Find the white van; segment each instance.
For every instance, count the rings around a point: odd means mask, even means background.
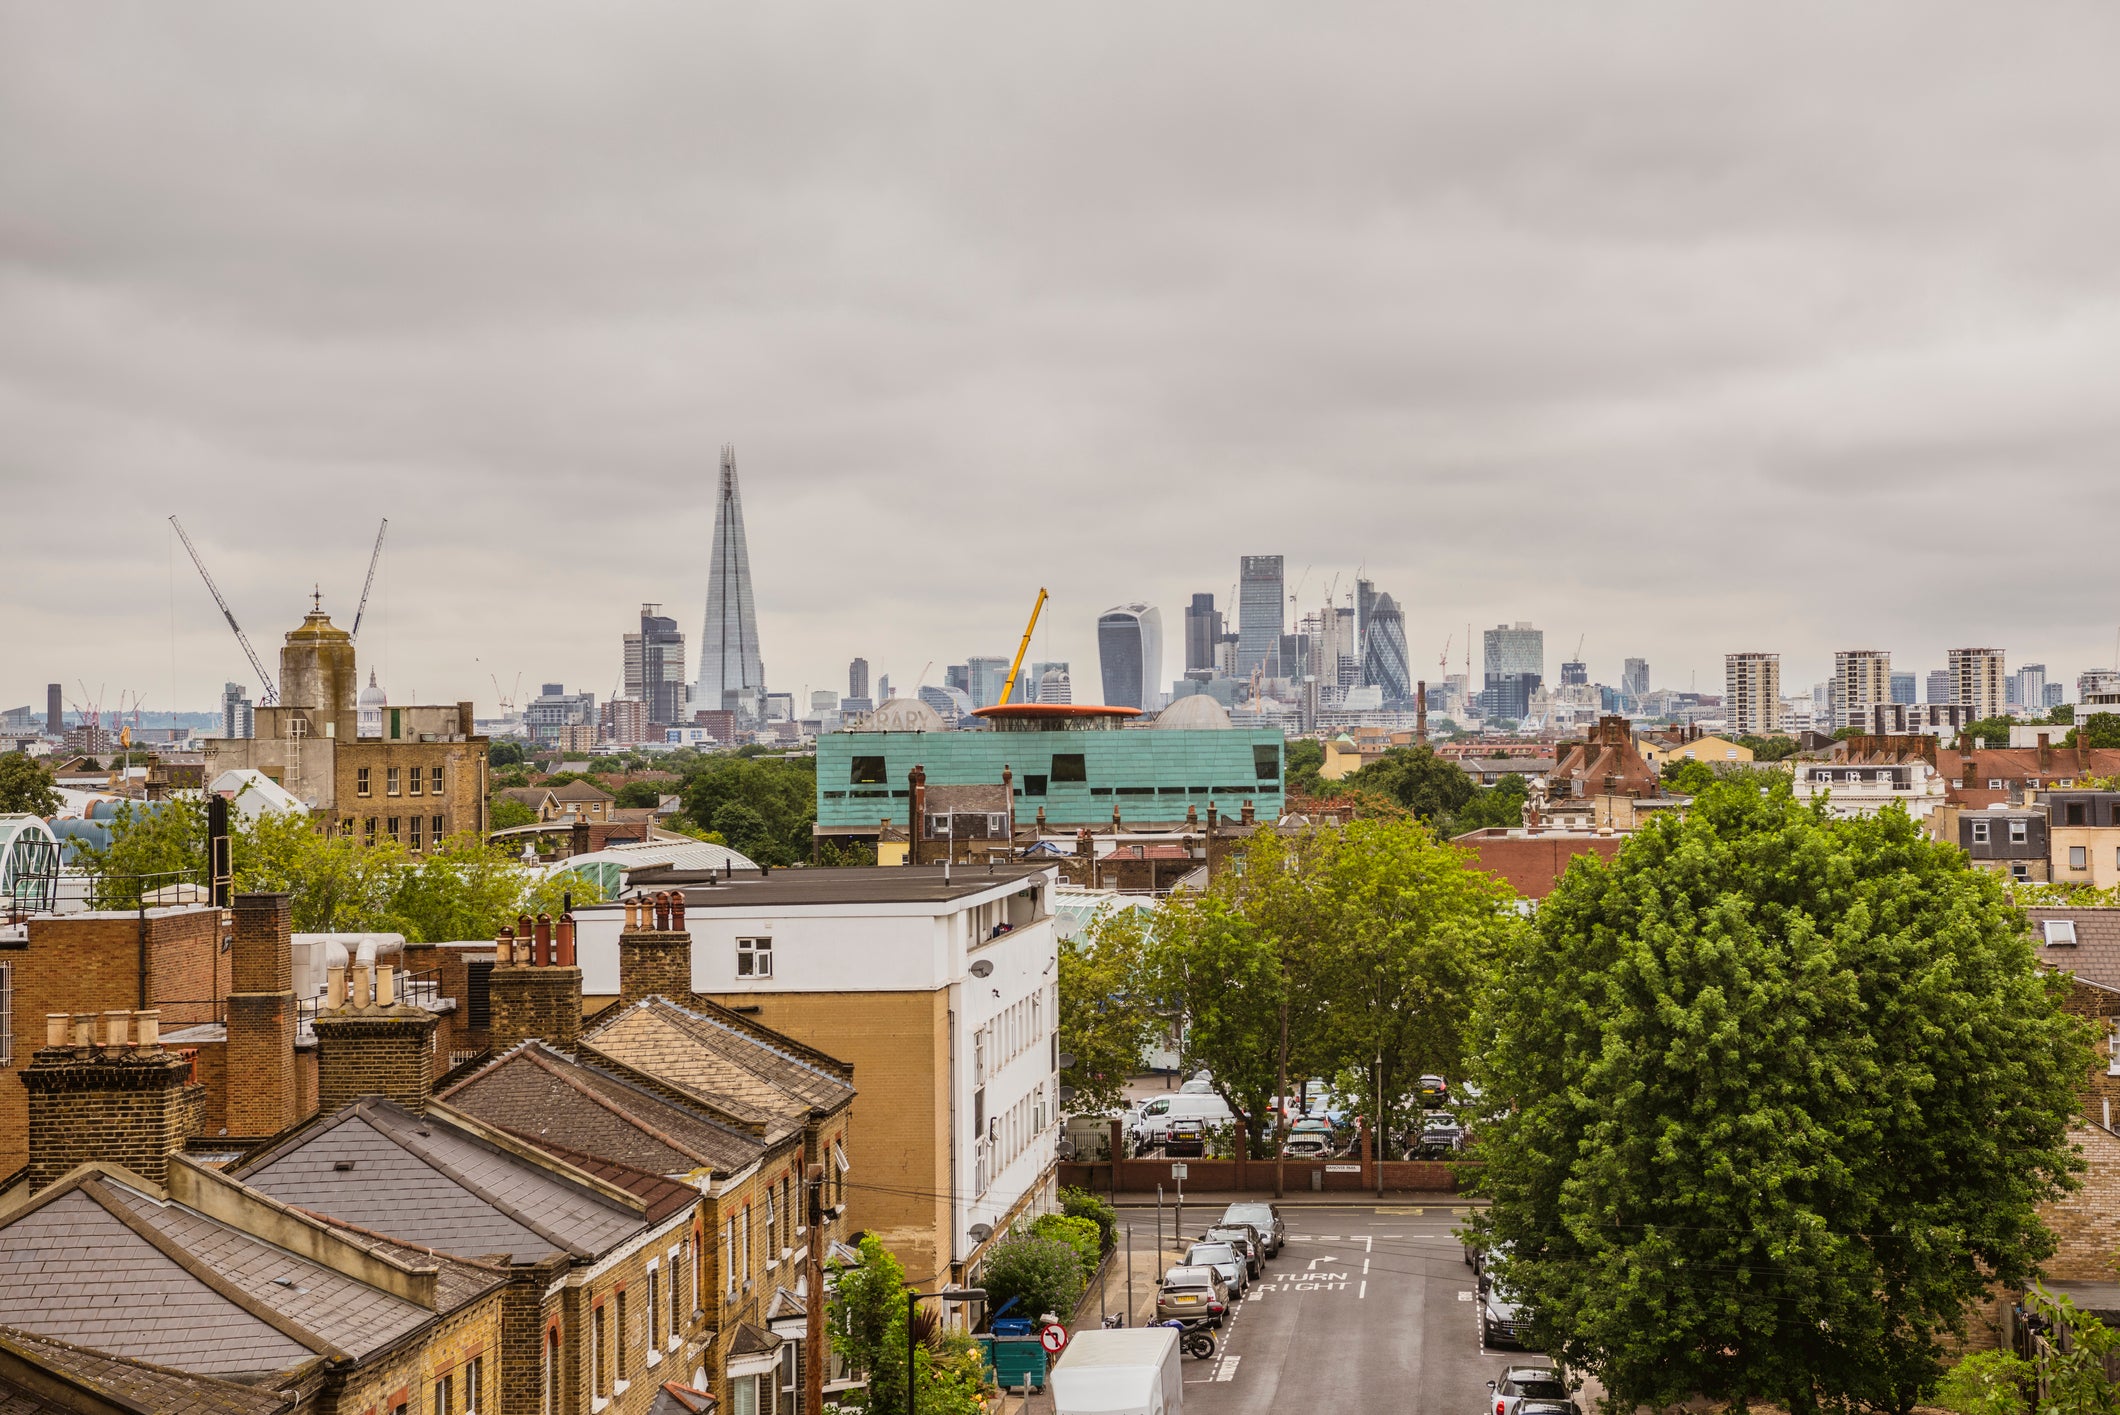
[[[1209,1128],[1231,1125],[1236,1117],[1227,1103],[1219,1095],[1181,1093],[1158,1097],[1143,1104],[1132,1123],[1130,1135],[1137,1149],[1151,1148],[1162,1143],[1172,1118],[1201,1119]]]
[[[1048,1382],[1057,1415],[1180,1415],[1182,1403],[1178,1332],[1166,1326],[1111,1330],[1095,1329],[1077,1332],[1049,1374]]]

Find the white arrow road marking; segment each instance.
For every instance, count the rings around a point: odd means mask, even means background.
[[[1317,1267],[1319,1263],[1332,1263],[1337,1261],[1336,1257],[1329,1255],[1325,1255],[1320,1257],[1312,1259],[1308,1265],[1308,1270],[1313,1270]]]

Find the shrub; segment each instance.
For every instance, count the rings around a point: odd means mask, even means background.
[[[1070,1316],[1083,1291],[1083,1267],[1076,1250],[1068,1242],[1018,1230],[993,1244],[984,1266],[983,1285],[988,1294],[989,1310],[997,1310],[1013,1298],[1017,1301],[1014,1311],[1032,1319],[1049,1312],[1065,1319]]]
[[[1105,1199],[1089,1190],[1069,1187],[1060,1191],[1063,1212],[1069,1217],[1090,1220],[1098,1226],[1100,1251],[1109,1253],[1117,1246],[1117,1217],[1115,1208]]]
[[[1030,1226],[1030,1232],[1037,1237],[1057,1240],[1068,1244],[1075,1252],[1080,1261],[1085,1283],[1096,1268],[1102,1253],[1101,1231],[1093,1220],[1057,1214],[1046,1214],[1038,1217]]]

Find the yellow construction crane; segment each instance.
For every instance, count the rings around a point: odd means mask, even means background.
[[[1041,610],[1048,596],[1045,588],[1041,587],[1039,591],[1030,617],[999,701],[1004,706],[1012,701],[1013,692]]]

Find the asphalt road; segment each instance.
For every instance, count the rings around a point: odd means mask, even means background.
[[[1483,1415],[1488,1397],[1486,1382],[1526,1353],[1482,1351],[1471,1275],[1453,1232],[1466,1210],[1443,1205],[1282,1210],[1291,1238],[1225,1327],[1214,1360],[1185,1360],[1185,1415],[1447,1415]]]

